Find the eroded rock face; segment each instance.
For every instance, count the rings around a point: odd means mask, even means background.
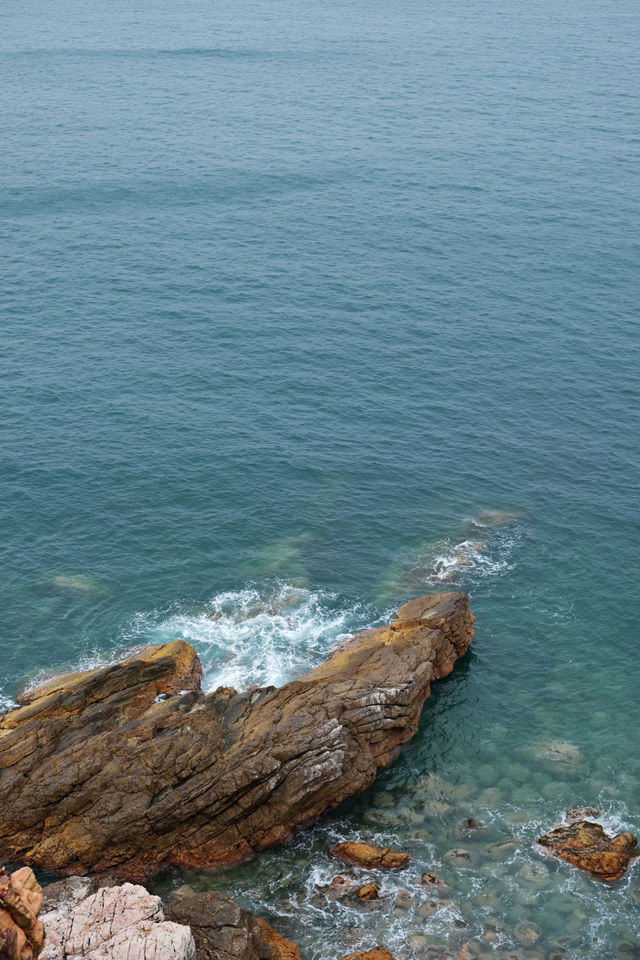
[[[195,942],[188,927],[165,919],[160,899],[148,893],[143,887],[127,883],[121,886],[101,888],[87,897],[83,897],[83,878],[76,878],[79,882],[58,899],[55,909],[41,914],[46,933],[45,947],[41,955],[42,960],[68,960],[79,957],[89,960],[187,960],[196,960]]]
[[[345,862],[366,869],[397,869],[406,866],[411,860],[411,856],[405,852],[362,842],[342,842],[331,848],[330,853]]]
[[[0,959],[5,960],[34,960],[40,953],[44,940],[44,928],[37,916],[42,904],[42,892],[31,869],[23,867],[10,874],[0,868]]]
[[[273,930],[265,921],[251,917],[233,901],[217,891],[207,891],[166,906],[166,915],[178,923],[186,925],[191,929],[196,945],[196,960],[302,960],[298,947]]]
[[[391,625],[362,632],[343,645],[320,667],[278,689],[271,687],[241,693],[225,687],[205,696],[199,687],[200,665],[193,649],[182,641],[146,649],[127,662],[82,674],[67,675],[29,693],[22,706],[0,718],[0,854],[65,873],[118,871],[121,877],[140,879],[167,865],[191,867],[233,863],[265,847],[288,840],[294,831],[368,786],[416,731],[420,712],[432,680],[447,675],[471,643],[474,619],[464,593],[422,596],[401,608]]]
[[[610,838],[599,824],[584,820],[580,820],[567,826],[562,826],[539,838],[538,843],[551,851],[555,855],[605,881],[614,881],[623,876],[632,860],[640,855],[636,837],[629,833],[620,834]]]

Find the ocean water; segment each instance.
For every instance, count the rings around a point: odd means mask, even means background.
[[[372,789],[288,845],[225,872],[164,875],[157,888],[221,888],[299,943],[305,960],[331,960],[377,941],[403,960],[469,955],[534,960],[640,958],[640,866],[610,887],[540,853],[534,840],[578,803],[597,806],[607,827],[640,832],[637,587],[640,564],[638,314],[640,295],[640,9],[636,2],[521,0],[280,1],[156,0],[5,0],[0,13],[0,293],[2,305],[0,484],[3,630],[0,635],[0,703],[8,707],[19,688],[59,669],[112,661],[136,644],[186,637],[203,657],[206,685],[283,682],[321,661],[340,635],[383,620],[406,599],[432,590],[465,589],[478,619],[473,650],[426,703],[419,733]],[[382,878],[382,898],[368,905],[330,898],[323,887],[342,870],[326,853],[334,839],[357,835],[401,846],[415,856],[409,870]],[[451,889],[436,897],[416,882],[425,869],[439,874]],[[458,822],[473,815],[484,830],[462,834]]]

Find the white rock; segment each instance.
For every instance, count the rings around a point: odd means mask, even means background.
[[[83,899],[72,896],[52,911],[41,915],[46,934],[45,946],[41,956],[42,960],[138,960],[195,960],[195,944],[189,927],[165,921],[160,898],[152,895],[142,886],[126,883],[120,886],[99,889],[96,893]]]

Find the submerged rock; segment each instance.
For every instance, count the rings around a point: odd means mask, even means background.
[[[44,927],[38,916],[43,901],[41,889],[31,869],[23,867],[10,874],[0,868],[0,959],[5,960],[35,960],[42,948],[44,940]]]
[[[196,960],[276,960],[301,960],[299,948],[275,931],[264,921],[250,916],[232,900],[217,891],[207,891],[166,906],[166,913],[173,921],[190,927],[196,946]]]
[[[575,768],[583,764],[584,757],[579,748],[575,745],[563,740],[550,740],[533,746],[534,755],[540,759],[569,768]]]
[[[188,927],[165,920],[160,898],[152,895],[141,886],[126,883],[121,886],[101,888],[87,897],[82,897],[80,884],[68,890],[69,898],[59,897],[56,909],[41,915],[47,936],[41,960],[65,960],[71,956],[93,960],[195,960],[196,952],[194,939]]]
[[[330,853],[345,862],[366,869],[395,869],[405,867],[411,860],[411,856],[407,853],[389,848],[366,843],[352,842],[343,842],[331,848]]]
[[[580,820],[569,825],[559,827],[539,838],[538,843],[548,849],[555,855],[605,881],[614,881],[623,876],[632,860],[640,855],[636,837],[628,832],[610,838],[599,824],[584,820]]]
[[[147,648],[127,662],[60,679],[30,693],[28,703],[0,717],[0,854],[65,873],[117,870],[121,877],[139,879],[169,865],[188,867],[231,864],[263,848],[291,839],[293,832],[367,787],[417,730],[420,711],[433,679],[446,676],[471,643],[474,618],[463,593],[424,596],[401,607],[391,625],[364,631],[339,647],[323,665],[280,688],[268,687],[243,693],[223,687],[206,696],[199,687],[200,664],[193,649],[183,641]]]
[[[376,947],[368,951],[352,953],[341,958],[341,960],[394,960],[393,956],[387,950],[380,947]]]

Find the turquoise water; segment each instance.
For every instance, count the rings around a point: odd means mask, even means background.
[[[606,960],[640,956],[640,868],[610,888],[538,853],[532,842],[577,803],[596,804],[610,827],[640,830],[637,633],[639,420],[638,337],[640,11],[634,2],[410,2],[127,2],[7,0],[0,14],[2,390],[0,695],[8,706],[20,685],[61,668],[111,660],[135,644],[186,635],[204,659],[206,684],[282,682],[320,660],[340,634],[379,621],[410,596],[447,587],[469,590],[478,620],[473,652],[427,703],[419,735],[371,791],[288,847],[221,875],[165,876],[160,885],[220,886],[300,942],[306,960],[335,959],[361,942],[387,944],[399,960],[459,954],[465,942],[473,955]],[[338,870],[325,853],[330,841],[356,833],[400,844],[416,857],[409,873],[385,879],[378,904],[329,903],[321,888]],[[423,869],[436,870],[452,887],[445,908],[429,906],[434,896],[412,884]],[[486,832],[461,838],[456,824],[465,815],[482,819]],[[567,761],[549,760],[549,740],[571,744]],[[462,846],[470,859],[455,863],[444,855]]]

